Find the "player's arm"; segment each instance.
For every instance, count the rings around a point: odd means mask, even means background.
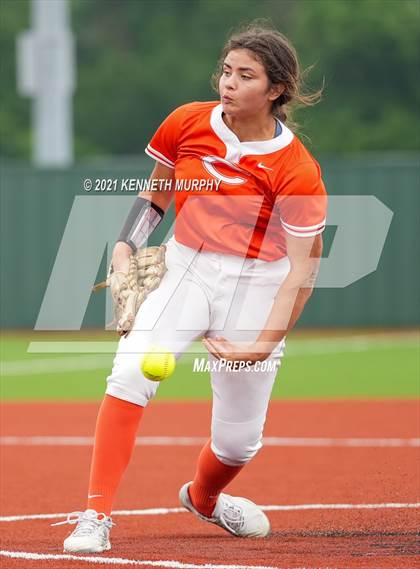
[[[120,236],[113,250],[112,263],[114,271],[119,272],[127,272],[129,267],[129,257],[135,252],[134,248],[138,249],[145,243],[152,232],[156,227],[169,207],[173,195],[173,191],[159,191],[148,191],[140,192],[135,203],[130,211]],[[157,161],[149,179],[167,180],[174,181],[174,169],[166,166]],[[134,243],[131,238],[134,234],[135,236]],[[145,211],[148,215],[142,215]],[[135,224],[138,219],[138,225]]]
[[[268,357],[272,350],[286,335],[294,327],[300,316],[307,301],[312,294],[319,267],[323,247],[322,234],[311,237],[295,237],[286,233],[287,254],[291,265],[290,272],[280,287],[274,301],[273,306],[265,325],[257,340],[257,344],[262,345],[262,352],[259,359],[263,356]],[[267,349],[263,349],[266,344]]]

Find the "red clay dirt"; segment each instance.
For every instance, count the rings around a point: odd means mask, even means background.
[[[418,540],[418,508],[376,509],[270,511],[273,534],[265,540],[241,540],[228,535],[220,529],[197,520],[187,512],[161,515],[113,516],[117,524],[112,533],[113,549],[101,557],[120,558],[142,561],[176,561],[182,564],[205,564],[250,567],[259,565],[279,568],[396,569],[420,567]],[[246,496],[263,505],[418,503],[419,484],[418,447],[280,447],[266,446],[229,487],[229,493]],[[84,508],[91,448],[87,446],[3,446],[1,456],[1,516],[67,512]],[[265,435],[284,437],[314,437],[411,438],[419,436],[419,409],[416,401],[276,402],[271,404]],[[137,446],[114,506],[117,511],[164,507],[178,507],[177,493],[180,486],[192,477],[200,446]],[[2,436],[92,436],[98,404],[29,404],[5,404],[2,409]],[[208,436],[211,410],[208,403],[156,402],[146,411],[139,436]],[[72,528],[68,526],[49,527],[54,520],[29,520],[0,523],[2,531],[2,550],[62,555],[62,541]],[[55,559],[36,560],[0,558],[0,567],[66,569],[91,566],[87,561]]]

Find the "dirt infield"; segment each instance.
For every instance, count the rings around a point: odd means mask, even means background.
[[[420,567],[420,553],[417,534],[419,517],[418,499],[420,478],[418,457],[419,409],[416,401],[272,402],[265,432],[267,443],[254,460],[228,488],[230,493],[249,497],[266,508],[272,524],[272,536],[263,540],[234,538],[178,509],[177,493],[180,486],[192,477],[201,442],[208,434],[211,409],[208,403],[157,402],[146,411],[139,443],[115,504],[112,551],[100,556],[67,556],[62,554],[62,541],[71,526],[50,527],[50,523],[64,519],[57,514],[83,509],[87,487],[88,471],[97,404],[5,404],[2,409],[1,504],[2,555],[0,565],[6,568],[39,568],[60,569],[110,565],[187,569],[207,569],[265,567],[275,568],[408,569]],[[39,519],[28,519],[26,515],[40,515]]]

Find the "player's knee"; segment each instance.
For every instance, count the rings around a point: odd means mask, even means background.
[[[141,372],[140,365],[140,358],[138,354],[119,353],[115,358],[113,368],[111,373],[107,379],[107,386],[106,393],[142,406],[146,406],[149,401],[156,393],[159,384],[145,378]]]
[[[240,424],[226,424],[231,427],[222,430],[215,428],[213,429],[212,444],[212,449],[218,459],[223,463],[232,466],[240,466],[249,462],[257,453],[262,446],[262,435],[260,430],[252,432],[247,432],[242,429]]]
[[[251,445],[249,444],[233,448],[230,444],[218,445],[212,442],[212,449],[217,458],[224,464],[231,466],[242,466],[248,463],[255,456],[262,445],[261,442]]]

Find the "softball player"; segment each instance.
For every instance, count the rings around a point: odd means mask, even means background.
[[[174,352],[178,358],[194,340],[201,337],[209,353],[213,399],[211,438],[199,455],[194,479],[180,488],[180,502],[201,520],[215,524],[237,537],[265,537],[270,531],[270,522],[260,508],[248,499],[230,496],[222,492],[260,448],[270,394],[283,351],[286,333],[293,327],[311,293],[322,250],[321,234],[325,226],[326,198],[318,164],[288,127],[285,105],[295,101],[310,105],[316,98],[300,94],[300,73],[295,51],[286,38],[276,31],[253,26],[229,39],[223,51],[217,76],[220,101],[189,103],[174,110],[157,129],[145,152],[157,162],[150,179],[160,181],[158,191],[140,193],[114,249],[110,282],[117,299],[126,298],[130,259],[146,242],[174,198],[176,214],[175,234],[166,245],[165,263],[168,268],[160,284],[141,304],[137,296],[134,305],[135,320],[120,319],[117,330],[122,335],[97,421],[86,511],[70,513],[66,522],[78,525],[64,543],[64,551],[94,553],[110,550],[111,508],[120,480],[130,460],[142,411],[159,386],[140,373],[138,356],[156,344]]]

